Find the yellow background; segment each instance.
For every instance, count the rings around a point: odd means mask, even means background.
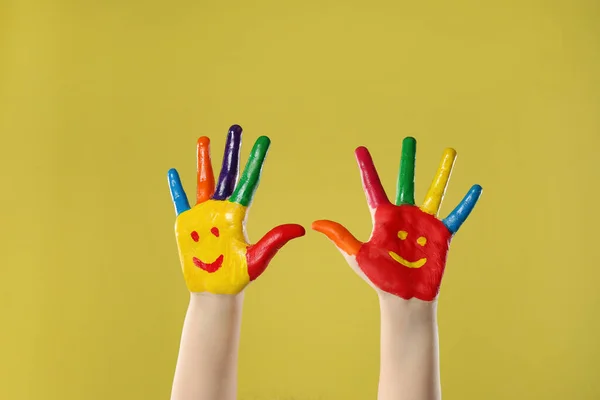
[[[480,204],[453,242],[439,306],[443,392],[446,400],[493,399],[599,399],[598,371],[599,345],[598,199],[600,128],[600,9],[597,0],[533,1],[279,1],[0,1],[0,173],[2,178],[0,233],[0,399],[15,400],[168,399],[188,295],[180,271],[173,230],[174,216],[166,180],[167,168],[178,167],[189,194],[194,192],[195,139],[202,134],[212,136],[215,166],[219,165],[227,127],[234,122],[245,127],[243,162],[257,136],[270,135],[272,145],[248,225],[253,242],[275,224],[326,218],[342,221],[362,239],[369,237],[370,221],[352,151],[359,144],[370,148],[389,194],[393,197],[402,137],[413,134],[418,140],[417,199],[422,199],[445,146],[455,146],[459,155],[441,215],[446,215],[474,182],[485,187]],[[350,270],[326,238],[312,232],[285,249],[247,293],[242,332],[240,368],[240,399],[374,400],[378,375],[378,308],[375,294]]]

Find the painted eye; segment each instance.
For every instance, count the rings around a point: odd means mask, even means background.
[[[219,237],[219,229],[216,227],[212,227],[211,230],[211,232],[214,236]]]
[[[424,237],[420,237],[417,239],[417,243],[422,246],[423,246],[427,243],[427,239]]]
[[[407,238],[408,234],[406,231],[400,231],[398,232],[398,236],[401,240],[405,240]]]
[[[194,232],[191,232],[191,236],[194,241],[197,242],[199,241],[199,235],[196,231],[192,231]]]

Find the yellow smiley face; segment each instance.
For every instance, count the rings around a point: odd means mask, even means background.
[[[177,216],[175,227],[176,238],[178,245],[180,259],[186,284],[191,292],[209,292],[219,294],[237,294],[250,282],[246,254],[248,245],[244,230],[244,220],[246,213],[246,207],[229,201],[207,200],[182,213]]]
[[[389,251],[389,255],[396,261],[402,265],[408,268],[420,268],[427,262],[427,258],[420,258],[415,261],[409,261],[393,251]],[[424,247],[427,242],[427,237],[421,236],[417,238],[416,242],[420,247]],[[404,242],[409,236],[407,231],[402,230],[398,232],[398,238]],[[416,251],[412,250],[413,251],[407,250],[414,260]]]

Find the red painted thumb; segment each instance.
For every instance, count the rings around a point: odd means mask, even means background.
[[[271,260],[280,249],[289,241],[295,238],[300,237],[305,235],[305,230],[301,225],[295,224],[285,224],[274,228],[266,234],[256,243],[248,247],[247,252],[248,273],[251,281],[255,280],[259,276],[263,273]]]

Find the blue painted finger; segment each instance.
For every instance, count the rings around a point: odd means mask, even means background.
[[[482,193],[482,187],[479,185],[473,185],[460,203],[456,207],[442,222],[453,234],[457,232],[461,226],[466,220],[474,208]]]
[[[175,209],[177,215],[181,214],[181,213],[190,209],[190,206],[186,195],[184,190],[178,173],[176,169],[170,169],[168,172],[168,179],[170,191],[172,199]]]

